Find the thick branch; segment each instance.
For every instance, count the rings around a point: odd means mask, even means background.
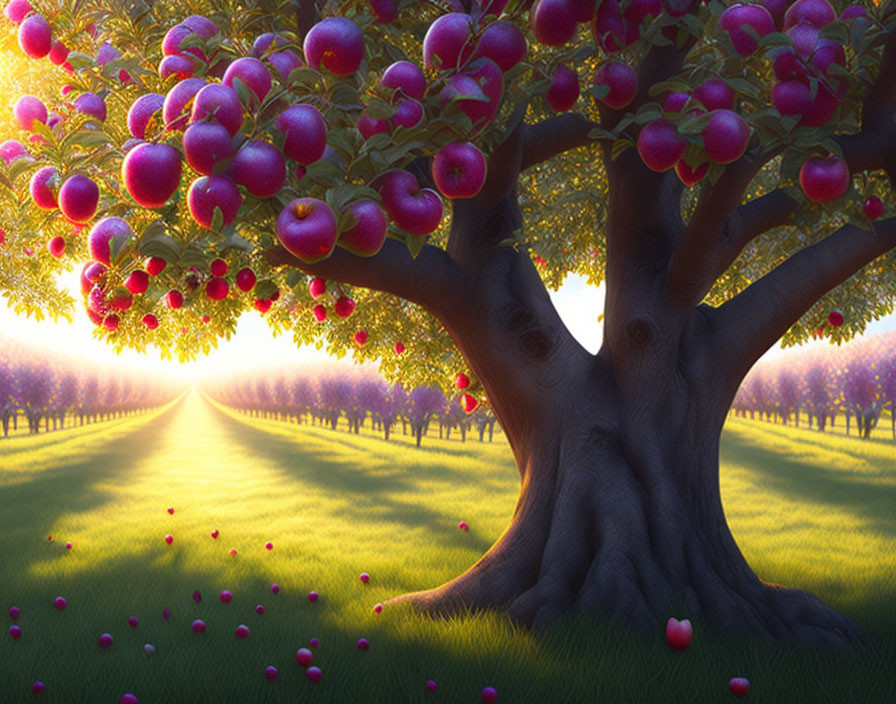
[[[521,171],[548,160],[557,155],[593,142],[589,135],[593,128],[598,127],[598,123],[589,120],[579,113],[565,113],[552,117],[533,125],[527,125],[524,130],[524,146]]]
[[[716,319],[719,330],[716,347],[718,356],[739,380],[753,364],[826,293],[845,281],[873,260],[896,247],[896,217],[876,222],[872,232],[852,225],[845,225],[823,240],[798,252],[717,309]]]
[[[300,269],[311,275],[318,276],[348,284],[390,293],[414,303],[420,304],[442,320],[450,314],[453,305],[462,289],[463,276],[460,269],[444,250],[427,244],[415,259],[404,244],[391,238],[386,241],[378,254],[372,257],[360,257],[338,247],[329,258],[313,264],[303,262],[279,246],[267,252],[266,258],[272,266],[285,265]]]

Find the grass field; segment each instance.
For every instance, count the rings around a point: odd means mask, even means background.
[[[864,441],[731,418],[722,441],[722,482],[726,511],[743,551],[762,578],[811,590],[864,626],[876,643],[874,651],[848,656],[799,652],[783,646],[738,641],[696,623],[694,644],[685,652],[670,651],[659,633],[653,641],[586,618],[561,623],[538,637],[491,613],[438,622],[401,612],[372,613],[373,605],[404,591],[435,586],[470,566],[505,528],[516,502],[516,473],[506,443],[428,439],[418,451],[400,432],[388,443],[366,428],[361,435],[249,418],[218,408],[194,394],[160,412],[34,437],[16,437],[0,443],[0,607],[20,606],[21,639],[0,638],[0,702],[35,701],[30,688],[35,679],[46,683],[43,702],[114,702],[130,691],[144,704],[218,702],[478,702],[481,687],[494,685],[504,703],[595,702],[735,702],[726,687],[731,676],[747,676],[753,687],[745,702],[896,702],[896,444],[881,439]],[[316,686],[308,682],[293,655],[313,637],[320,640],[314,656],[324,675]],[[206,634],[194,635],[189,625],[199,617],[209,625]],[[224,605],[216,598],[223,588],[233,591],[233,603]],[[246,641],[233,636],[239,623],[252,629]],[[116,640],[107,650],[96,643],[104,631]],[[263,677],[268,664],[280,669],[276,682]],[[69,601],[65,611],[52,608],[59,594]],[[360,636],[372,644],[366,653],[355,648]],[[434,695],[423,688],[428,678],[439,683]],[[470,523],[469,534],[456,529],[459,519]],[[366,587],[357,578],[364,570],[372,576]],[[317,604],[307,600],[310,589],[321,593]],[[146,642],[157,648],[150,658],[142,650]],[[126,623],[129,616],[140,618],[136,630]]]

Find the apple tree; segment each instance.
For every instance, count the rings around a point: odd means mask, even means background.
[[[3,230],[0,288],[20,311],[65,315],[73,303],[56,285],[56,274],[78,263],[87,313],[108,343],[192,358],[232,333],[239,314],[255,309],[277,331],[379,364],[389,379],[410,388],[436,384],[448,393],[461,370],[469,382],[459,399],[468,413],[487,400],[506,432],[521,478],[520,500],[509,527],[480,562],[441,588],[396,598],[432,613],[496,607],[539,627],[569,609],[592,609],[646,629],[657,628],[674,603],[727,629],[814,644],[856,644],[864,639],[856,626],[804,591],[763,583],[748,566],[729,530],[719,492],[719,437],[732,399],[752,364],[778,340],[799,343],[818,331],[840,343],[894,306],[892,179],[896,174],[896,13],[890,0],[841,7],[841,0],[764,0],[744,5],[715,0],[297,0],[117,1],[13,0],[5,9],[9,140],[0,145],[0,214]],[[546,294],[571,272],[606,285],[603,345],[591,355],[568,332]]]

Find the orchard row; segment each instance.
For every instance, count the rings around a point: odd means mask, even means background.
[[[744,380],[731,407],[737,415],[793,422],[798,425],[800,412],[806,414],[818,430],[824,431],[828,424],[833,427],[839,414],[845,415],[846,433],[850,432],[851,419],[855,419],[858,435],[867,439],[884,409],[888,409],[893,417],[896,406],[896,333],[887,333],[874,336],[837,348],[811,350],[757,365]],[[892,436],[896,440],[896,417]]]
[[[157,407],[172,400],[181,390],[155,377],[151,381],[142,375],[117,371],[111,375],[107,369],[92,368],[81,361],[76,361],[59,356],[53,357],[16,343],[0,340],[0,419],[5,437],[18,429],[19,415],[25,416],[30,433],[38,433],[43,420],[45,430],[64,429],[67,417],[77,418],[80,425],[116,416]]]
[[[490,410],[480,404],[473,412],[466,412],[458,396],[448,398],[439,388],[421,387],[408,390],[399,385],[390,386],[375,373],[368,371],[347,372],[341,369],[323,371],[315,369],[306,371],[265,371],[217,379],[205,384],[204,389],[215,400],[234,409],[260,417],[322,424],[337,429],[340,418],[344,417],[351,431],[357,434],[369,416],[373,430],[381,430],[388,441],[394,426],[400,422],[406,436],[409,427],[419,446],[432,421],[437,420],[439,424],[439,437],[450,439],[451,430],[457,427],[464,442],[468,431],[475,424],[482,442],[487,431],[491,441],[496,419]]]

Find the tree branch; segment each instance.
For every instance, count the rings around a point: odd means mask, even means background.
[[[442,321],[448,315],[463,289],[463,275],[461,270],[445,251],[432,245],[425,245],[417,257],[413,258],[405,245],[397,240],[388,238],[380,252],[372,257],[360,257],[337,246],[329,258],[313,264],[305,263],[292,255],[279,245],[265,254],[265,258],[273,266],[288,266],[300,269],[307,273],[348,284],[389,293],[423,306]]]
[[[599,125],[578,113],[566,113],[554,116],[534,125],[527,125],[524,129],[523,139],[524,143],[521,171],[548,160],[557,155],[593,142],[589,135],[590,131]]]
[[[321,20],[317,4],[314,0],[294,0],[294,4],[296,8],[296,19],[299,43],[303,42],[305,36],[311,28]]]
[[[845,225],[823,240],[801,250],[717,309],[714,315],[717,327],[715,348],[719,357],[737,378],[742,378],[753,364],[826,293],[845,281],[875,259],[896,247],[896,217],[875,222],[872,230],[864,230],[854,225]]]
[[[772,228],[785,225],[800,206],[799,202],[789,197],[779,189],[746,204],[740,204],[752,179],[767,159],[751,160],[745,157],[730,166],[714,187],[704,192],[697,209],[670,262],[667,287],[670,296],[677,302],[692,305],[700,301],[716,280],[736,259],[751,240]],[[891,31],[886,42],[879,72],[863,103],[863,118],[862,131],[854,135],[837,135],[834,139],[840,147],[852,174],[884,168],[896,189],[896,124],[892,119],[896,108],[896,32]]]

